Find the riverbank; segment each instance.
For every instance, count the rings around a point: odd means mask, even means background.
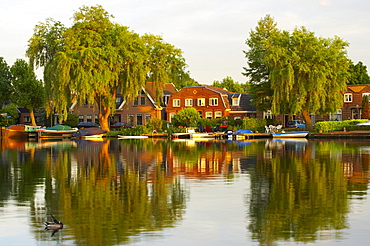
[[[321,138],[334,139],[338,138],[345,139],[366,139],[370,138],[370,131],[336,131],[338,132],[320,133],[310,133],[308,134],[308,138]]]

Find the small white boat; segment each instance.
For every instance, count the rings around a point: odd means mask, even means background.
[[[272,133],[273,138],[303,138],[307,137],[307,136],[309,132],[308,131],[305,131],[301,132],[284,132],[276,133]]]
[[[118,135],[118,137],[117,135],[118,139],[145,139],[149,137],[147,136],[130,136]]]
[[[201,139],[208,138],[215,138],[215,135],[212,133],[190,133],[190,137],[191,139],[196,138],[203,138]]]

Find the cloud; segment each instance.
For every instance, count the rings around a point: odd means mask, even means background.
[[[333,3],[329,0],[319,0],[320,4],[320,5],[325,6],[331,6],[332,4]]]

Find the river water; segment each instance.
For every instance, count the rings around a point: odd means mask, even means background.
[[[370,140],[308,140],[304,139],[235,141],[220,140],[214,141],[120,140],[89,141],[79,140],[20,142],[2,139],[0,147],[0,245],[203,245],[368,245],[370,237],[370,205],[369,198]],[[45,230],[44,221],[52,220],[51,215],[63,222],[63,230]]]

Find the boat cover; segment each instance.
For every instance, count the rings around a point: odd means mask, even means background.
[[[98,135],[107,133],[108,132],[101,129],[102,128],[94,127],[89,127],[91,128],[86,128],[80,129],[72,135],[74,136],[72,137],[82,137],[87,136]]]

